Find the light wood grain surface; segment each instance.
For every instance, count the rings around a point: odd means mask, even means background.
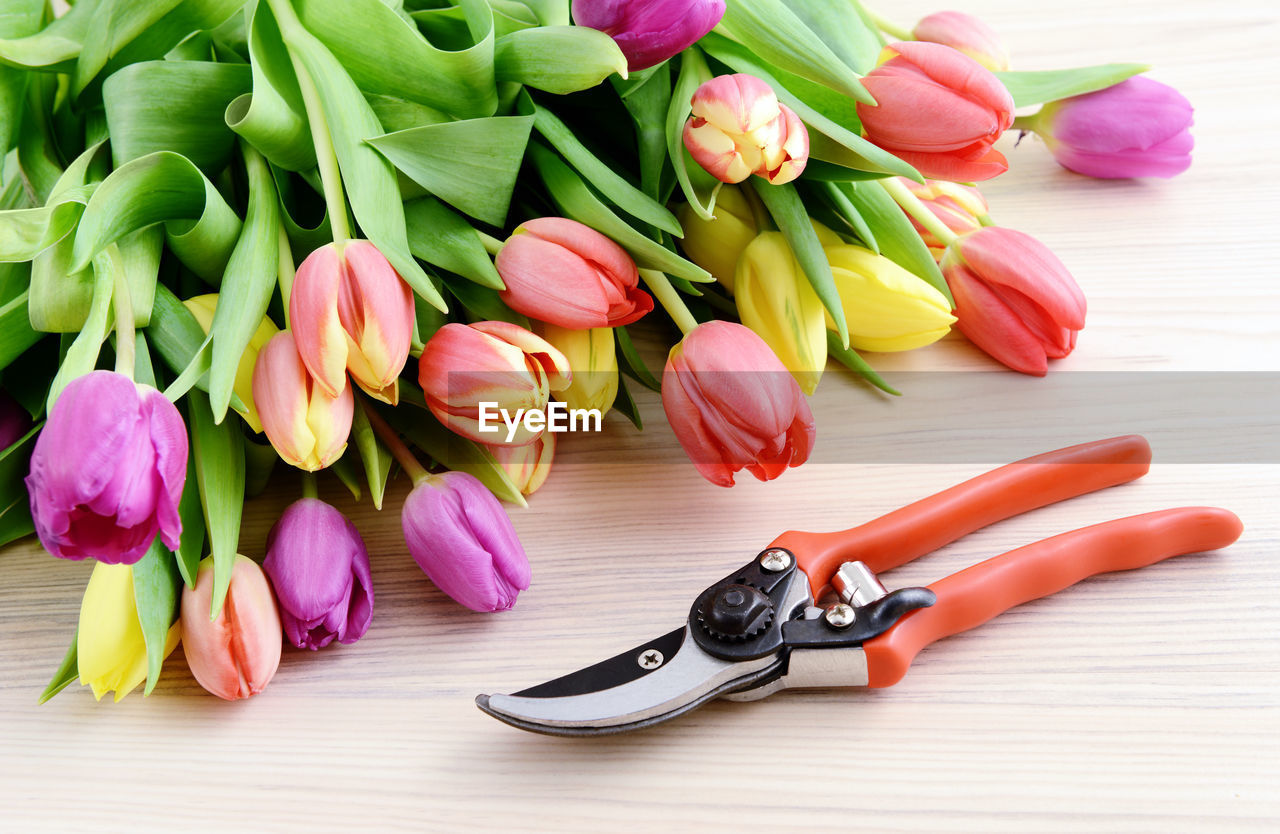
[[[833,367],[814,400],[825,458],[771,482],[721,490],[649,450],[675,447],[655,396],[641,400],[649,428],[641,438],[615,414],[602,437],[569,438],[547,486],[513,519],[534,563],[534,583],[512,612],[483,617],[452,606],[408,560],[395,509],[380,514],[328,492],[359,526],[372,553],[377,605],[372,629],[357,645],[310,653],[287,649],[271,688],[248,702],[225,704],[200,690],[176,651],[155,694],[112,704],[75,687],[41,708],[34,703],[74,628],[88,565],[57,562],[28,541],[0,552],[0,830],[387,830],[725,830],[750,824],[773,830],[1079,831],[1274,830],[1280,818],[1280,540],[1277,460],[1157,464],[1144,480],[1001,524],[891,574],[891,586],[931,581],[994,553],[1099,520],[1186,503],[1232,508],[1245,521],[1245,536],[1230,549],[1094,579],[925,650],[903,683],[886,690],[785,693],[754,704],[717,703],[646,733],[594,740],[560,740],[521,733],[480,714],[471,703],[476,692],[510,691],[597,660],[680,623],[695,592],[745,560],[782,529],[837,529],[868,519],[1001,462],[860,462],[856,424],[891,432],[895,410]],[[1148,61],[1196,105],[1196,163],[1175,181],[1096,182],[1062,172],[1036,140],[1002,141],[1013,170],[985,188],[997,219],[1041,237],[1068,263],[1089,296],[1089,320],[1076,352],[1055,371],[1280,371],[1280,292],[1276,290],[1278,18],[1273,2],[964,2],[1003,33],[1019,68],[1038,69],[1121,60]],[[920,352],[875,360],[891,370],[992,370],[990,362],[957,337]],[[241,549],[261,556],[265,533],[296,487],[283,478],[247,511]],[[1034,398],[1038,381],[1029,379],[986,407],[1014,414]],[[932,9],[916,0],[881,6],[904,22]],[[926,445],[945,435],[942,413],[911,440]],[[1094,439],[1084,426],[1063,424],[1058,445]],[[394,509],[405,492],[402,479],[387,502]]]

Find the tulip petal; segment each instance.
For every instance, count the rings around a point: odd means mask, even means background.
[[[957,328],[972,342],[991,356],[1012,369],[1031,375],[1044,376],[1047,372],[1047,362],[1045,350],[1040,340],[1026,327],[1015,313],[968,269],[961,265],[947,271],[948,282],[956,302]]]
[[[369,241],[357,240],[346,243],[342,255],[343,265],[340,291],[338,297],[338,316],[347,337],[348,348],[346,363],[352,375],[368,390],[383,391],[394,384],[407,360],[414,326],[414,303],[412,291],[377,248]]]
[[[988,227],[960,239],[957,244],[965,264],[997,293],[1008,294],[1007,303],[1028,315],[1060,327],[1078,330],[1085,326],[1086,300],[1077,283],[1057,257],[1044,244],[1027,234],[1002,227]]]
[[[297,351],[310,374],[333,397],[337,397],[344,387],[348,357],[348,342],[339,313],[339,296],[345,284],[348,289],[351,283],[343,280],[344,266],[335,244],[330,244],[314,250],[298,268],[290,296],[290,322],[295,325],[294,336]]]

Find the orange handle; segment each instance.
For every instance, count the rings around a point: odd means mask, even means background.
[[[878,573],[905,563],[997,521],[1073,497],[1134,480],[1148,472],[1152,452],[1142,436],[1130,435],[1073,446],[1008,464],[854,528],[836,533],[785,532],[769,546],[789,549],[809,578],[816,597],[842,562],[860,560]]]
[[[871,687],[886,687],[899,681],[920,649],[941,638],[971,629],[1018,605],[1052,594],[1095,574],[1143,567],[1173,556],[1221,548],[1237,540],[1243,528],[1235,514],[1219,508],[1189,507],[1131,516],[1069,532],[996,556],[930,585],[938,600],[932,607],[911,612],[887,632],[864,643]]]

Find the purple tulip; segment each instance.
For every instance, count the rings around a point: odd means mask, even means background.
[[[477,478],[464,472],[451,471],[426,477],[414,489],[405,501],[402,512],[403,532],[411,555],[432,581],[454,600],[475,611],[488,612],[510,609],[514,604],[519,592],[529,587],[530,569],[527,557],[510,521],[497,499]]]
[[[143,557],[157,534],[170,549],[178,549],[182,528],[178,507],[186,477],[188,447],[186,428],[176,408],[157,389],[136,384],[124,374],[99,370],[74,380],[62,391],[36,441],[26,482],[35,528],[43,546],[56,557],[77,560],[91,557],[108,564],[133,564]]]
[[[572,0],[573,21],[578,25],[600,30],[613,37],[628,61],[629,70],[636,71],[657,65],[680,52],[709,32],[718,24],[725,12],[725,0]]]
[[[262,566],[271,581],[276,593],[283,630],[289,642],[298,648],[319,649],[336,639],[343,644],[354,643],[367,632],[371,620],[374,600],[367,549],[355,526],[338,510],[317,498],[302,498],[290,505],[270,531],[267,541],[267,554]]]
[[[6,392],[0,390],[0,451],[7,449],[30,430],[33,424],[30,416],[23,407]]]
[[[1035,118],[1035,130],[1040,134],[1059,163],[1070,170],[1095,178],[1172,177],[1187,169],[1191,164],[1193,109],[1185,97],[1172,87],[1139,75],[1103,90],[1049,103]]]

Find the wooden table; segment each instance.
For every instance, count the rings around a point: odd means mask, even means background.
[[[861,422],[892,432],[894,409],[833,367],[814,400],[825,458],[770,482],[720,490],[652,448],[675,448],[655,396],[641,400],[648,427],[642,438],[615,414],[603,438],[569,438],[549,482],[526,510],[511,513],[534,564],[534,584],[511,613],[481,617],[452,605],[410,562],[399,534],[397,486],[383,514],[328,493],[357,522],[373,555],[377,608],[373,627],[359,644],[312,653],[286,649],[278,675],[264,696],[229,705],[203,693],[175,652],[153,697],[99,702],[76,688],[40,708],[34,703],[73,631],[88,565],[56,562],[29,540],[0,553],[0,824],[5,831],[182,827],[193,830],[478,829],[581,831],[759,827],[771,830],[1272,830],[1280,816],[1280,576],[1277,459],[1158,464],[1144,481],[1038,512],[978,534],[893,575],[894,584],[923,583],[1028,541],[1106,518],[1195,502],[1230,507],[1246,522],[1245,536],[1231,549],[1092,580],[925,651],[903,683],[887,691],[786,693],[755,704],[717,703],[649,732],[596,740],[561,740],[520,733],[481,715],[471,703],[476,692],[509,691],[592,662],[679,623],[693,593],[745,560],[782,528],[837,529],[862,521],[1001,462],[974,458],[934,465],[925,454],[873,462],[842,427]],[[1174,181],[1095,182],[1061,171],[1038,142],[1003,140],[1013,170],[985,188],[997,219],[1042,238],[1069,264],[1090,300],[1089,323],[1074,354],[1054,371],[1276,371],[1280,358],[1275,229],[1277,220],[1277,13],[1272,2],[1233,3],[969,0],[964,6],[1001,30],[1020,68],[1047,68],[1122,60],[1147,60],[1196,105],[1196,165]],[[991,370],[993,365],[957,336],[925,351],[875,360],[893,370]],[[260,556],[267,530],[296,487],[285,478],[247,511],[241,549]],[[1016,412],[1040,383],[1028,380],[988,410]],[[913,0],[884,6],[903,22],[931,9]],[[1064,425],[1059,445],[1093,438],[1081,427]]]

